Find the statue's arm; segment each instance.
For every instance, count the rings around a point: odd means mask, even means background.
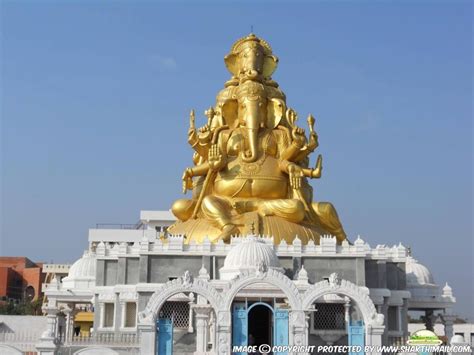
[[[188,168],[185,170],[189,173],[188,175],[189,177],[200,176],[205,176],[209,169],[209,163],[207,162],[203,162],[205,163],[189,168]]]
[[[301,149],[304,145],[304,139],[293,139],[292,134],[287,127],[278,126],[278,139],[278,143],[280,154],[280,161],[295,161],[295,158]]]
[[[307,121],[309,129],[309,139],[308,141],[296,156],[294,161],[301,161],[311,154],[319,146],[318,137],[318,136],[315,130],[314,131],[315,118],[310,114],[307,119]]]

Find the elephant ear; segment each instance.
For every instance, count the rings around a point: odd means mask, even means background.
[[[276,69],[278,64],[278,59],[276,56],[272,55],[266,55],[264,58],[263,69],[263,73],[264,78],[270,78],[273,73]]]
[[[233,99],[228,99],[230,100],[225,101],[221,108],[222,116],[224,120],[224,124],[226,124],[231,128],[235,128],[238,124],[238,105],[237,100]]]
[[[280,99],[272,98],[274,99],[268,99],[267,108],[267,128],[275,129],[279,124],[283,123],[282,121],[285,115],[286,110],[286,106],[284,101]]]
[[[236,53],[232,53],[227,55],[224,57],[225,64],[230,73],[234,75],[235,76],[237,76],[239,72],[238,63],[238,54]]]

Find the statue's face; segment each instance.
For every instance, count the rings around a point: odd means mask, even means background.
[[[259,75],[261,75],[263,71],[264,55],[264,51],[262,46],[255,42],[249,42],[244,45],[239,54],[240,69],[240,73],[247,77],[251,79],[255,79]]]
[[[239,109],[238,113],[239,121],[239,125],[242,127],[250,127],[256,129],[265,125],[265,120],[267,113],[266,108],[266,98],[262,96],[255,96],[251,97],[247,97],[239,100]]]

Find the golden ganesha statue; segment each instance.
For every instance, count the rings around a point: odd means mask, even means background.
[[[207,123],[198,130],[195,126],[195,113],[191,110],[188,140],[194,151],[193,166],[185,169],[183,176],[183,191],[192,190],[192,198],[176,200],[171,208],[178,221],[167,230],[172,234],[183,234],[188,242],[202,243],[206,236],[212,242],[223,241],[228,242],[232,236],[249,233],[251,228],[258,234],[273,236],[276,244],[283,240],[290,244],[298,236],[305,245],[310,239],[318,243],[321,235],[330,234],[336,236],[339,244],[347,238],[333,204],[326,202],[313,202],[313,191],[306,178],[320,178],[322,169],[322,158],[319,154],[314,168],[309,168],[309,156],[318,146],[318,137],[314,129],[314,116],[308,116],[309,138],[305,136],[305,131],[296,125],[297,114],[292,108],[287,108],[285,94],[271,77],[277,66],[278,60],[268,43],[262,39],[251,34],[235,42],[224,63],[233,76],[225,83],[225,87],[217,96],[216,105],[206,110]]]

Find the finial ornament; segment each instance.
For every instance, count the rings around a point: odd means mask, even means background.
[[[322,235],[335,235],[339,244],[346,240],[346,235],[335,208],[330,202],[312,201],[313,192],[307,180],[322,177],[322,156],[318,155],[314,167],[310,163],[311,154],[319,147],[314,115],[307,117],[308,131],[298,126],[298,113],[287,105],[286,96],[272,76],[277,68],[278,60],[268,42],[253,33],[253,25],[250,34],[236,41],[223,60],[231,76],[217,96],[215,103],[204,112],[208,122],[202,127],[197,129],[194,110],[190,111],[188,137],[188,142],[194,151],[192,159],[193,165],[186,168],[182,176],[182,188],[184,193],[191,191],[191,196],[175,201],[171,209],[179,221],[167,229],[169,233],[185,236],[185,243],[202,243],[207,239],[213,243],[223,242],[229,243],[232,236],[241,235],[249,232],[272,236],[275,244],[285,243],[292,244],[296,235],[300,235],[302,245],[311,241],[318,244]]]
[[[190,129],[195,129],[195,112],[193,108],[190,112]]]

